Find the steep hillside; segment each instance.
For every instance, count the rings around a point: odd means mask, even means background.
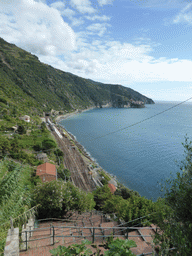
[[[27,109],[29,113],[38,113],[52,109],[63,111],[62,110],[84,109],[91,106],[100,106],[107,103],[110,103],[115,106],[121,106],[115,103],[128,103],[130,99],[142,101],[149,104],[154,102],[150,99],[129,88],[124,87],[120,85],[103,84],[79,77],[70,73],[64,72],[47,65],[40,62],[37,57],[7,42],[0,38],[0,106],[5,113],[16,112],[19,114],[24,113]]]

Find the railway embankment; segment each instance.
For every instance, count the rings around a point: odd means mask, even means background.
[[[64,161],[64,167],[70,171],[71,175],[71,180],[74,185],[84,190],[85,191],[90,192],[94,190],[98,187],[102,187],[103,186],[102,182],[101,182],[103,178],[102,174],[104,171],[91,157],[86,151],[82,145],[77,141],[73,135],[68,132],[65,128],[58,124],[54,124],[48,120],[48,125],[51,126],[51,131],[64,155],[63,163]],[[109,180],[113,178],[110,175],[106,173],[109,178]]]

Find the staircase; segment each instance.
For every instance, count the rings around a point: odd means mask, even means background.
[[[134,254],[138,255],[145,254],[150,255],[149,253],[151,253],[151,255],[154,250],[152,244],[153,236],[155,235],[156,231],[156,226],[152,225],[149,226],[151,227],[139,227],[135,230],[129,233],[128,235],[128,239],[135,241],[137,245],[137,247],[131,248],[131,250]]]
[[[126,228],[121,226],[122,228],[118,227],[118,222],[107,219],[106,216],[99,212],[94,212],[87,212],[82,214],[78,214],[77,212],[71,214],[67,216],[65,220],[52,219],[40,222],[37,228],[34,229],[28,241],[22,241],[20,255],[40,256],[47,256],[51,255],[49,251],[50,250],[59,246],[57,245],[63,245],[68,246],[75,243],[81,243],[82,239],[86,239],[97,245],[103,254],[105,249],[101,246],[105,241],[106,238],[111,236],[118,237],[122,239],[126,239],[128,234],[128,239],[136,241],[137,247],[130,250],[137,255],[144,253],[151,253],[153,250],[151,243],[152,243],[152,239],[151,235],[155,235],[155,229],[154,225],[149,231],[149,227],[141,228],[136,228],[132,231],[127,234],[127,232],[124,232]],[[88,245],[93,252],[96,252],[96,249]]]

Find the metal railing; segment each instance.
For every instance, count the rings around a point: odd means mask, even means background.
[[[124,222],[119,225],[115,227],[101,227],[103,226],[98,227],[96,223],[98,220],[93,215],[98,215],[102,216],[102,220],[100,220],[100,224],[103,222],[111,221],[113,219],[109,219],[109,216],[97,211],[92,211],[91,213],[89,212],[81,219],[78,218],[79,214],[71,219],[60,219],[56,218],[44,219],[38,220],[38,224],[39,223],[45,222],[45,225],[51,225],[48,227],[40,228],[32,230],[26,231],[20,233],[20,238],[21,250],[28,250],[26,249],[38,246],[34,244],[44,240],[45,240],[46,246],[54,245],[55,243],[64,244],[66,245],[72,243],[77,242],[83,239],[87,239],[94,243],[98,241],[103,241],[110,237],[116,238],[119,237],[127,239],[130,238],[139,237],[146,242],[146,238],[152,235],[142,235],[142,229],[152,230],[156,233],[159,228],[149,227],[137,227],[133,225],[134,222],[147,217],[145,216],[129,222]],[[136,231],[136,235],[128,234],[132,231]],[[140,254],[139,256],[146,255],[152,255],[152,253],[148,254]],[[80,221],[82,226],[78,226]],[[60,225],[55,224],[55,220],[58,224]],[[129,227],[131,223],[133,226]],[[156,213],[152,213],[151,215]]]
[[[145,237],[151,237],[151,235],[144,235],[140,233],[141,234],[135,235],[130,235],[129,233],[134,230],[140,230],[144,229],[153,230],[153,228],[149,228],[143,227],[144,228],[128,227],[89,227],[69,226],[50,226],[50,227],[25,231],[20,233],[20,237],[22,237],[22,239],[20,239],[20,244],[24,244],[25,245],[21,246],[22,250],[27,250],[30,243],[41,240],[46,239],[48,239],[47,245],[53,245],[56,243],[56,239],[61,238],[73,238],[73,240],[75,240],[79,238],[82,239],[82,238],[87,239],[95,243],[97,239],[102,239],[102,242],[103,241],[110,237],[123,237],[127,239],[130,238],[135,237],[139,237],[144,241],[145,241]],[[39,232],[36,235],[35,232]],[[33,239],[34,235],[36,237]]]

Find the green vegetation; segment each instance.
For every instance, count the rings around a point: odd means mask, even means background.
[[[65,183],[61,181],[53,181],[40,184],[35,187],[33,195],[33,205],[41,204],[38,208],[38,218],[42,219],[52,217],[61,217],[70,210],[74,210],[77,211],[82,212],[86,210],[91,210],[94,208],[95,204],[92,193],[87,193],[74,186],[69,182]]]
[[[0,159],[8,156],[14,159],[19,161],[28,163],[34,166],[36,166],[43,163],[36,158],[36,154],[41,151],[46,152],[51,160],[57,161],[61,154],[60,150],[57,147],[57,145],[54,139],[50,133],[44,125],[39,123],[42,121],[37,118],[33,118],[31,122],[27,123],[17,118],[12,118],[1,121],[0,120],[1,127],[4,132],[0,133]],[[11,129],[12,126],[18,126],[17,130],[13,132]]]
[[[70,256],[80,255],[85,256],[90,256],[92,253],[92,251],[85,246],[91,244],[91,242],[87,240],[84,240],[80,243],[82,244],[74,244],[70,246],[67,247],[63,246],[58,246],[57,248],[50,250],[50,253],[54,256],[63,256],[61,255]]]
[[[132,196],[138,196],[138,197],[140,196],[138,192],[127,188],[121,185],[120,184],[115,192],[115,195],[119,195],[120,196],[124,199],[127,199],[131,197]]]
[[[95,208],[109,214],[115,213],[118,219],[122,219],[126,222],[130,222],[138,218],[145,217],[134,222],[134,224],[148,225],[153,222],[154,223],[158,223],[159,217],[160,215],[163,219],[164,214],[164,210],[162,207],[162,201],[160,198],[157,202],[153,202],[153,201],[140,196],[139,194],[132,193],[129,197],[125,199],[121,196],[113,194],[111,194],[110,190],[106,184],[102,188],[98,188],[97,190],[93,192],[96,204]],[[158,212],[158,215],[153,213],[155,213]]]
[[[100,254],[100,251],[95,255],[99,256],[100,255],[107,256],[132,256],[136,255],[132,253],[130,249],[131,248],[136,247],[136,243],[134,241],[130,240],[122,240],[118,238],[114,240],[113,240],[109,243],[107,243],[107,249],[104,254]],[[84,240],[80,243],[82,244],[74,244],[70,246],[67,247],[63,246],[59,246],[56,248],[52,250],[50,250],[50,253],[54,256],[63,256],[61,255],[70,256],[80,255],[85,256],[89,256],[93,255],[93,252],[88,248],[85,246],[91,244],[91,242],[87,240]]]
[[[33,173],[30,167],[26,165],[22,165],[13,161],[8,160],[0,161],[0,238],[1,236],[0,243],[0,254],[3,250],[7,234],[7,229],[10,228],[10,218],[14,219],[14,225],[19,226],[25,222],[25,218],[18,218],[18,217],[31,208],[32,196],[32,192],[34,185],[34,179],[32,173]]]
[[[165,203],[167,206],[167,208],[163,210],[166,212],[166,218],[162,218],[159,222],[159,227],[163,230],[163,234],[156,236],[156,243],[161,246],[160,252],[164,255],[170,255],[169,248],[175,248],[171,255],[179,255],[186,256],[191,255],[192,249],[192,213],[191,209],[192,195],[192,142],[189,142],[189,140],[187,137],[184,145],[186,157],[182,163],[181,168],[182,173],[177,173],[177,177],[174,179],[166,181],[168,182],[164,185],[165,197]]]
[[[100,172],[99,170],[99,173],[101,177],[101,183],[104,185],[108,184],[108,183],[111,179],[105,172],[101,170]]]
[[[57,170],[58,178],[64,181],[69,181],[69,180],[71,176],[71,174],[69,170],[65,168],[64,168],[63,164],[60,164],[60,165]]]
[[[108,245],[109,250],[104,253],[104,256],[134,256],[135,254],[131,252],[130,248],[136,247],[137,246],[135,242],[131,240],[122,240],[118,238],[114,240],[109,244]]]

